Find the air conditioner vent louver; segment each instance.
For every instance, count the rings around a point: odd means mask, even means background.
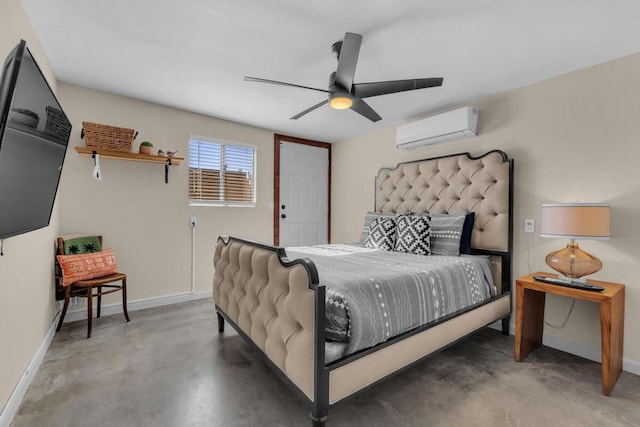
[[[476,129],[478,117],[478,110],[474,107],[463,107],[458,109],[430,117],[414,122],[399,126],[397,129],[397,140],[396,144],[398,149],[409,149],[448,141],[476,136]]]

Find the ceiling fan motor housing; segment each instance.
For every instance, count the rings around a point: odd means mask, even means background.
[[[341,40],[334,43],[331,48],[332,53],[336,60],[339,60],[340,53],[342,46],[342,40]]]
[[[353,104],[353,96],[343,87],[339,84],[335,82],[335,77],[336,73],[335,71],[330,74],[329,81],[329,92],[328,97],[330,106],[335,109],[342,110],[351,108]]]

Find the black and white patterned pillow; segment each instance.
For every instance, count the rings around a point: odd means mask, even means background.
[[[361,231],[360,244],[364,244],[366,239],[369,234],[370,225],[373,218],[380,217],[390,217],[395,218],[396,214],[386,214],[369,211],[365,216],[363,226]]]
[[[396,220],[397,226],[397,235],[395,247],[395,251],[400,252],[411,253],[421,255],[431,255],[430,244],[430,215],[399,215]]]
[[[369,233],[363,245],[366,247],[389,251],[393,251],[395,246],[396,236],[396,217],[376,217],[370,222]]]

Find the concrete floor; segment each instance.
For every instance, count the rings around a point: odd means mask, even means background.
[[[65,324],[56,336],[13,422],[12,427],[36,426],[310,426],[307,408],[228,326],[224,335],[219,336],[211,299],[192,302],[133,312],[128,324],[121,315],[108,316],[94,322],[93,338],[86,340],[86,321]],[[640,376],[623,372],[610,398],[601,395],[601,373],[599,364],[545,347],[536,350],[522,364],[513,361],[514,339],[487,328],[473,336],[330,410],[328,426],[640,426]]]

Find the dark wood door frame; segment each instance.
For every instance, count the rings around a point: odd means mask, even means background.
[[[331,243],[331,165],[332,161],[331,148],[331,144],[329,143],[305,139],[278,134],[274,134],[274,207],[273,211],[274,227],[274,235],[273,239],[275,247],[279,245],[280,229],[279,230],[280,202],[280,142],[289,142],[323,148],[328,150],[328,188],[327,235],[327,241]]]

